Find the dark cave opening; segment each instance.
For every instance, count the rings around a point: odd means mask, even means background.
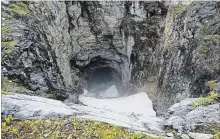
[[[88,74],[87,84],[87,88],[89,92],[94,93],[101,93],[108,89],[110,87],[114,85],[119,93],[122,92],[122,79],[121,75],[116,69],[109,67],[103,67],[95,69]]]

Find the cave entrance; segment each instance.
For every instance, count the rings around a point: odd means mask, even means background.
[[[101,67],[103,68],[98,68],[93,70],[89,75],[89,77],[87,81],[87,85],[88,95],[91,95],[95,97],[102,98],[110,98],[119,97],[121,92],[122,92],[122,79],[121,75],[118,71],[113,68],[109,67]]]

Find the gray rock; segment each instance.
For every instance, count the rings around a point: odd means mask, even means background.
[[[197,133],[189,132],[188,134],[191,138],[196,139],[213,139],[213,135],[209,134]]]
[[[198,129],[196,128],[201,128],[202,131],[207,130],[206,132],[210,132],[212,131],[208,131],[206,128],[207,125],[212,124],[219,124],[220,126],[220,103],[215,104],[206,106],[201,106],[194,109],[192,109],[192,103],[197,99],[186,99],[170,107],[169,110],[171,114],[169,118],[166,121],[164,125],[166,127],[171,127],[178,130],[180,132],[190,131],[194,131]]]
[[[166,136],[171,137],[173,137],[173,133],[166,133]]]
[[[190,139],[190,137],[186,134],[182,134],[181,137],[181,139]]]
[[[105,108],[96,106],[96,107],[90,104],[83,105],[70,103],[66,102],[67,104],[57,100],[48,99],[35,96],[28,96],[28,95],[12,93],[11,95],[2,95],[2,99],[1,104],[2,108],[1,113],[3,118],[9,115],[13,115],[12,116],[17,119],[33,119],[48,118],[52,119],[60,117],[69,116],[73,115],[80,119],[84,118],[88,118],[94,120],[111,124],[128,128],[134,131],[141,131],[156,135],[163,135],[164,133],[162,129],[161,124],[162,120],[156,117],[156,115],[148,114],[146,111],[144,116],[138,113],[138,111],[131,114],[129,111],[129,107],[121,106],[118,105],[116,108],[112,109]],[[116,99],[109,99],[108,103],[114,106],[114,102],[121,103]],[[145,110],[149,110],[153,111],[152,104]],[[93,104],[101,100],[93,98],[94,99]],[[132,101],[128,96],[127,99],[125,98],[123,99]],[[103,106],[102,102],[98,105]],[[85,96],[80,96],[83,97]],[[145,103],[147,102],[142,102]]]
[[[192,103],[197,100],[199,99],[197,98],[189,98],[185,99],[181,101],[180,102],[173,105],[168,109],[168,113],[171,114],[173,115],[171,116],[175,116],[184,115],[190,111],[192,110]]]
[[[219,71],[218,57],[220,54],[220,49],[219,44],[220,42],[218,38],[220,31],[220,17],[215,18],[219,12],[215,2],[191,2],[187,4],[171,4],[169,7],[166,19],[164,34],[164,42],[163,55],[161,59],[161,63],[159,76],[160,84],[162,89],[161,92],[163,97],[158,98],[156,104],[158,109],[162,110],[164,108],[160,106],[168,106],[177,102],[187,97],[198,97],[201,95],[206,95],[210,92],[205,85],[207,81],[212,80],[217,80],[220,74],[216,72]],[[211,12],[207,12],[208,9]]]

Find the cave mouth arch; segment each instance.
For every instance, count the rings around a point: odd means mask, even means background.
[[[115,69],[110,67],[100,67],[93,70],[88,74],[87,85],[88,94],[93,94],[94,97],[102,98],[106,98],[117,97],[121,96],[123,91],[122,90],[122,77],[120,73]]]

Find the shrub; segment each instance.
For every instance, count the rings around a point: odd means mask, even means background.
[[[202,97],[197,100],[198,101],[193,102],[192,107],[195,108],[201,106],[203,106],[213,104],[217,101],[220,96],[219,94],[213,91],[211,92],[210,92],[208,97]]]

